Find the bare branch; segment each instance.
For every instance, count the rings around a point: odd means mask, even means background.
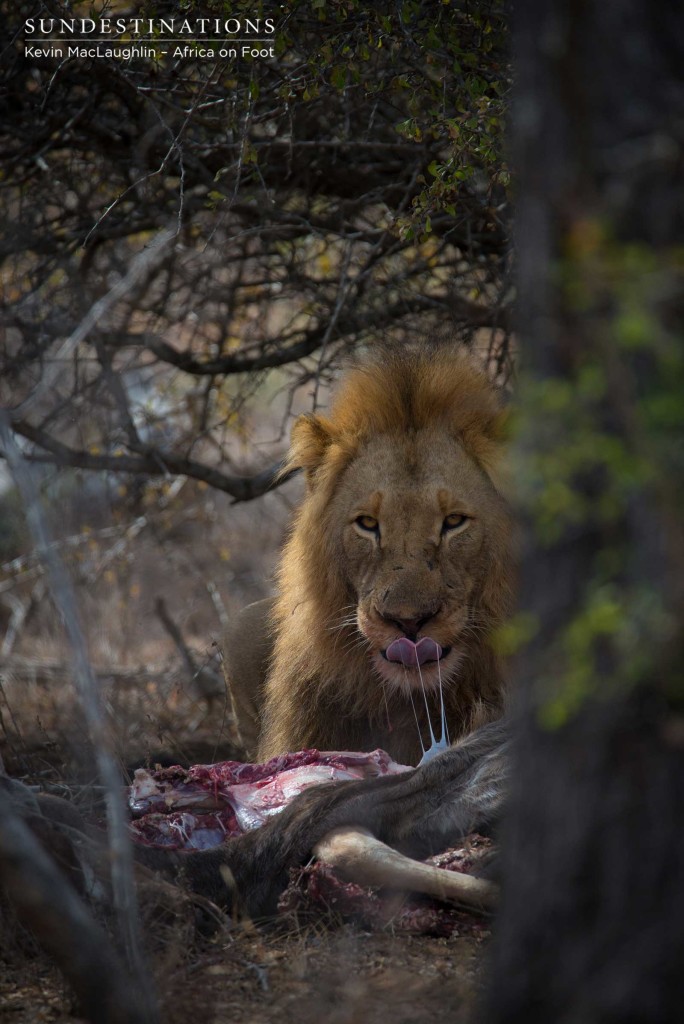
[[[330,339],[330,326],[327,321],[320,326],[305,333],[302,340],[286,347],[263,353],[253,357],[241,356],[225,356],[209,360],[199,360],[189,352],[180,352],[164,341],[148,338],[144,339],[144,345],[160,359],[194,375],[227,375],[252,372],[283,366],[297,362],[314,353]],[[434,310],[444,303],[427,296],[408,296],[401,301],[368,314],[362,319],[355,316],[342,319],[333,311],[333,323],[337,323],[338,333],[365,332],[391,324],[400,314],[417,313]],[[483,307],[477,307],[478,313],[484,325]]]
[[[71,650],[74,678],[78,688],[101,781],[104,785],[111,863],[112,892],[120,929],[130,967],[142,987],[145,977],[139,931],[136,894],[133,881],[131,844],[127,826],[127,817],[122,798],[118,766],[111,753],[99,688],[90,664],[72,584],[50,536],[31,469],[22,457],[11,430],[8,414],[0,411],[0,439],[17,487],[24,501],[27,521],[47,571],[48,581],[55,606],[60,609]]]
[[[152,244],[148,246],[133,260],[127,273],[101,298],[97,300],[72,333],[61,345],[33,391],[21,404],[16,411],[24,415],[35,405],[41,395],[55,385],[56,380],[62,369],[62,364],[85,339],[96,325],[109,311],[114,305],[130,292],[133,287],[156,267],[168,244],[174,237],[174,232],[165,229],[159,233]]]
[[[279,462],[251,477],[232,476],[193,460],[149,446],[145,446],[145,454],[135,455],[96,454],[71,448],[48,434],[22,420],[10,417],[11,424],[16,433],[42,447],[46,453],[33,453],[28,456],[29,462],[46,463],[84,469],[154,476],[184,475],[203,482],[230,495],[237,502],[250,500],[263,494],[284,482],[291,474],[279,476],[283,463]]]

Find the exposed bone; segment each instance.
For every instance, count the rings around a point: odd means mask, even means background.
[[[314,854],[321,860],[335,868],[344,879],[362,885],[377,886],[426,894],[469,908],[488,911],[494,910],[498,902],[498,887],[489,881],[412,860],[381,842],[365,829],[342,827],[330,831],[314,848]]]

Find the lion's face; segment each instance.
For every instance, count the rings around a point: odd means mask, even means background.
[[[456,440],[440,431],[427,429],[402,438],[382,436],[371,439],[348,466],[337,486],[327,527],[336,534],[335,548],[355,607],[344,610],[348,623],[353,616],[377,675],[400,690],[429,689],[458,676],[459,667],[474,639],[486,632],[492,609],[487,609],[487,580],[496,575],[497,560],[510,538],[505,503],[483,471]]]
[[[293,427],[290,451],[283,471],[304,470],[307,488],[283,554],[278,579],[280,592],[273,617],[275,647],[265,688],[266,705],[259,757],[315,745],[322,749],[372,749],[379,744],[407,764],[417,760],[429,723],[443,700],[444,720],[453,739],[502,707],[503,682],[499,662],[489,638],[508,613],[513,577],[510,526],[506,504],[493,482],[500,472],[506,417],[500,394],[474,356],[461,345],[425,341],[403,346],[383,345],[361,356],[339,385],[328,415],[312,414],[299,417]],[[422,701],[421,682],[431,693]]]

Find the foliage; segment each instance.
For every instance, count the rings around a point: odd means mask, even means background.
[[[681,248],[621,240],[607,226],[583,221],[569,231],[565,252],[557,262],[556,278],[567,327],[570,358],[562,373],[521,382],[522,460],[517,473],[522,499],[541,551],[591,541],[583,578],[571,588],[573,607],[555,637],[545,636],[554,673],[545,679],[538,716],[546,727],[557,728],[582,710],[589,698],[607,699],[657,678],[659,690],[677,705],[683,700],[679,666],[676,566],[681,555],[680,514],[684,474],[684,362],[678,330],[684,266]]]

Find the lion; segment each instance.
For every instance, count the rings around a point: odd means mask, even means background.
[[[295,422],[285,472],[304,470],[307,492],[296,514],[279,569],[277,598],[249,606],[234,624],[225,641],[226,672],[238,728],[247,755],[261,761],[281,753],[312,747],[324,750],[371,750],[381,746],[397,761],[415,765],[430,742],[431,727],[438,737],[442,705],[450,742],[502,714],[505,683],[491,636],[509,611],[512,585],[511,517],[497,477],[507,418],[499,392],[480,363],[463,347],[422,345],[407,349],[381,347],[365,357],[343,378],[328,415],[303,415]]]

